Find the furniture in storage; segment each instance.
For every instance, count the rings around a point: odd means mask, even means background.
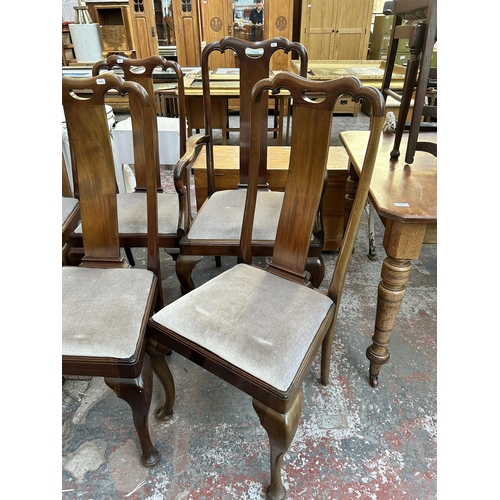
[[[287,495],[281,476],[282,462],[295,436],[300,420],[304,396],[303,383],[317,353],[321,347],[321,381],[325,386],[329,383],[330,360],[335,326],[347,270],[365,205],[385,114],[383,97],[378,89],[363,88],[357,79],[350,77],[334,81],[312,81],[284,71],[272,79],[267,78],[257,82],[252,91],[250,166],[240,243],[237,249],[238,264],[176,300],[154,315],[149,322],[150,343],[176,352],[247,394],[269,438],[270,454],[270,477],[266,495],[267,500],[283,500]],[[330,142],[333,107],[339,95],[347,93],[372,100],[371,140],[365,146],[366,157],[343,243],[326,293],[312,287],[306,267],[311,238],[322,196]],[[293,96],[294,112],[288,180],[279,215],[279,221],[271,258],[265,269],[252,265],[253,241],[260,182],[259,178],[261,146],[266,146],[267,104],[260,101],[269,91],[274,92],[285,87]],[[167,391],[163,414],[171,414],[176,397],[173,383]],[[324,96],[324,100],[309,99],[308,93]],[[230,397],[220,392],[218,399]],[[176,382],[182,387],[183,377]]]
[[[338,0],[334,1],[314,0],[302,0],[300,42],[306,46],[311,60],[362,60],[367,59],[374,0]]]
[[[420,117],[424,116],[436,120],[430,126],[437,129],[437,108],[435,100],[431,103],[426,104],[431,69],[433,48],[437,40],[437,0],[394,0],[392,9],[394,17],[389,53],[382,87],[384,96],[392,97],[400,102],[400,115],[395,134],[394,146],[391,152],[391,158],[398,158],[400,154],[400,144],[406,124],[406,119],[412,98],[414,97],[413,115],[410,124],[405,156],[405,161],[411,164],[416,150],[427,151],[437,156],[437,143],[419,140],[420,122]],[[405,81],[401,93],[396,92],[391,87],[391,79],[396,59],[397,50],[402,39],[408,39],[411,55],[406,68]],[[437,84],[437,67],[432,73]]]
[[[206,46],[202,53],[202,79],[204,102],[206,145],[206,166],[208,198],[198,211],[188,231],[179,235],[179,255],[176,261],[176,271],[184,294],[195,288],[192,278],[192,271],[203,256],[214,256],[219,266],[221,256],[235,257],[238,249],[250,161],[250,99],[253,86],[258,80],[269,77],[269,63],[272,56],[279,51],[297,53],[301,60],[301,74],[305,77],[307,68],[307,53],[302,44],[282,38],[274,38],[258,42],[249,42],[233,37],[227,37],[218,42],[214,42]],[[240,121],[239,162],[233,161],[240,174],[236,189],[216,190],[213,170],[217,166],[214,162],[213,151],[219,147],[213,144],[211,114],[212,110],[211,89],[211,80],[209,76],[209,62],[210,54],[215,51],[235,51],[239,59]],[[267,178],[268,94],[263,97],[261,105],[265,108],[266,120],[261,123],[263,137],[259,154],[261,169],[259,176],[260,188],[254,232],[253,253],[259,256],[268,256],[272,254],[279,210],[284,193],[269,190]],[[321,218],[318,214],[313,232],[310,236],[310,245],[307,265],[307,269],[311,274],[313,283],[317,286],[321,283],[324,273],[324,263],[321,255],[323,232]]]
[[[109,71],[100,73],[102,69],[107,70],[116,67],[120,67],[127,80],[137,82],[146,90],[153,105],[144,112],[135,101],[130,101],[132,131],[127,139],[131,142],[135,135],[151,135],[154,146],[153,165],[147,165],[155,170],[158,210],[158,244],[174,257],[178,252],[178,229],[187,230],[192,220],[189,177],[181,178],[174,173],[176,193],[164,193],[160,181],[160,162],[159,143],[166,137],[158,133],[158,123],[162,121],[176,120],[181,124],[178,128],[180,135],[174,143],[162,144],[165,149],[170,145],[182,155],[187,150],[192,151],[198,137],[193,135],[186,143],[185,116],[183,101],[182,72],[180,66],[174,61],[167,61],[159,56],[152,56],[145,59],[129,59],[114,55],[105,60],[94,64],[94,75],[106,75]],[[144,151],[138,147],[134,138],[132,157],[135,168],[136,186],[133,193],[120,192],[116,195],[118,207],[118,233],[120,244],[126,251],[130,264],[135,265],[130,249],[135,247],[146,248],[148,244],[146,201],[147,172],[143,162]],[[179,118],[157,117],[152,75],[156,67],[169,68],[176,72],[179,82]],[[85,242],[84,227],[78,227],[72,237],[74,247],[82,247]],[[137,130],[141,115],[146,112],[152,115],[153,127]],[[151,124],[147,121],[146,128]],[[115,170],[117,166],[115,158]]]
[[[116,188],[112,150],[105,110],[104,95],[111,87],[122,93],[127,92],[132,100],[136,99],[139,108],[143,110],[151,109],[154,104],[143,87],[134,82],[127,82],[111,72],[96,77],[82,78],[62,77],[62,98],[71,150],[77,174],[82,223],[85,236],[84,256],[80,266],[62,266],[62,375],[104,377],[104,381],[118,396],[129,404],[142,450],[141,463],[150,468],[160,460],[160,455],[153,445],[149,431],[149,414],[152,392],[152,366],[147,350],[146,330],[148,318],[163,306],[158,241],[158,213],[155,168],[155,143],[151,134],[140,133],[135,135],[137,149],[145,152],[136,159],[147,170],[147,209],[148,247],[146,269],[131,269],[120,256]],[[137,119],[138,131],[151,130],[155,121],[155,114],[146,112]],[[167,391],[171,381],[162,377],[161,359],[155,363],[158,376]],[[92,97],[84,99],[77,96],[77,89],[92,89]],[[157,414],[158,418],[169,419],[169,415]]]

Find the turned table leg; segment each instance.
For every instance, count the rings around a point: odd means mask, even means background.
[[[375,327],[372,339],[372,345],[368,347],[366,354],[370,364],[369,372],[370,376],[370,384],[374,387],[378,387],[378,378],[381,366],[389,360],[390,354],[388,347],[397,315],[404,297],[411,270],[411,260],[418,258],[424,239],[427,224],[419,223],[404,223],[388,219],[384,235],[384,247],[388,256],[384,261],[381,273],[381,281],[378,287],[378,295]]]

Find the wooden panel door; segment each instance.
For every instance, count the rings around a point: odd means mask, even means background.
[[[208,44],[212,42],[217,42],[227,36],[235,36],[233,30],[233,4],[232,0],[202,0],[203,40]],[[229,68],[237,66],[236,58],[233,52],[227,50],[223,55],[217,52],[211,53],[209,63],[210,69],[223,68]]]
[[[177,56],[178,63],[182,66],[197,67],[201,65],[201,26],[198,0],[172,0]]]
[[[136,53],[136,57],[139,59],[159,54],[157,33],[156,33],[154,5],[152,0],[129,0],[129,5],[132,21],[134,37],[134,46]]]
[[[302,4],[301,27],[300,41],[306,46],[310,60],[365,60],[367,57],[370,28],[374,0],[333,0],[327,2],[323,0],[304,0]]]
[[[321,0],[303,0],[302,4],[301,27],[300,42],[305,46],[309,56],[309,60],[328,60],[332,59],[332,48],[335,31],[334,22],[338,0],[327,1]]]
[[[268,0],[264,5],[264,38],[283,37],[293,41],[293,3],[289,0]],[[290,70],[290,64],[291,54],[286,54],[279,50],[272,58],[270,62],[270,70]]]
[[[331,59],[340,60],[366,60],[368,56],[368,46],[373,9],[374,0],[343,0],[338,3],[335,24],[335,37],[333,45],[333,53]]]

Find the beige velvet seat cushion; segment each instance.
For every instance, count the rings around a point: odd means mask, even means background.
[[[188,232],[188,238],[192,240],[219,239],[224,240],[239,240],[241,236],[241,230],[246,197],[246,189],[228,190],[215,192],[203,205],[193,222]],[[279,216],[283,200],[284,192],[258,191],[252,236],[252,240],[275,240]]]
[[[62,197],[62,224],[64,224],[69,216],[76,206],[79,204],[79,200],[75,198],[69,197]]]
[[[293,380],[313,340],[329,311],[333,311],[333,302],[323,293],[273,275],[259,268],[243,264],[239,264],[168,305],[152,317],[151,323],[157,323],[201,346],[279,391],[285,392]]]
[[[118,218],[119,234],[147,234],[147,202],[146,193],[121,193],[117,195]],[[176,234],[177,230],[179,207],[179,199],[176,194],[158,193],[158,230],[159,234]],[[74,232],[81,233],[82,228],[80,224]]]
[[[95,269],[69,266],[62,268],[62,356],[89,356],[127,359],[133,356],[141,336],[141,325],[144,320],[149,297],[152,292],[154,273],[143,269]]]

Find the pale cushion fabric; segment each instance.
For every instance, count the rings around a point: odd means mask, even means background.
[[[333,304],[330,298],[318,291],[273,275],[262,269],[243,264],[239,264],[178,299],[154,315],[152,320],[212,352],[237,367],[282,392],[288,389],[312,341]]]
[[[62,224],[64,224],[70,215],[74,208],[78,205],[79,201],[78,199],[70,197],[62,197]]]
[[[154,276],[152,272],[142,269],[97,269],[67,266],[62,268],[62,355],[107,357],[123,359],[127,359],[133,356],[138,343]]]
[[[228,190],[215,192],[205,203],[193,222],[188,233],[188,238],[192,240],[217,239],[228,240],[239,240],[241,236],[241,230],[246,197],[246,189]],[[283,200],[284,193],[271,191],[258,191],[252,236],[252,240],[275,240],[279,217]]]
[[[147,234],[147,202],[146,193],[122,193],[117,195],[118,219],[118,229],[120,234]],[[177,230],[179,207],[179,199],[177,194],[160,193],[158,196],[158,230],[159,234],[176,234]],[[82,233],[82,228],[80,224],[75,232]]]

